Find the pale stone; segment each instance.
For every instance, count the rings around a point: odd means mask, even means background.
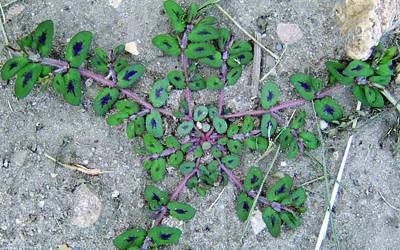
[[[266,228],[266,225],[262,217],[262,212],[257,209],[255,209],[252,215],[250,220],[254,234],[257,235]]]
[[[126,43],[125,46],[125,50],[133,55],[139,55],[139,53],[136,42],[128,42],[130,43]]]
[[[123,0],[109,0],[109,3],[112,7],[117,8],[119,7],[122,1]]]
[[[287,45],[290,44],[294,43],[301,39],[303,36],[303,34],[298,25],[290,23],[278,23],[277,28],[277,34],[282,43]]]
[[[85,228],[90,226],[96,222],[101,214],[102,204],[98,197],[89,190],[85,184],[81,184],[74,192],[75,196],[74,200],[73,217],[71,221],[72,224],[82,228]]]

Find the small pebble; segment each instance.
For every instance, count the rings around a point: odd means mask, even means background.
[[[283,48],[282,44],[281,43],[277,43],[276,48],[277,51],[281,51]]]
[[[324,120],[320,120],[320,126],[321,130],[324,130],[328,128],[329,124]]]
[[[284,162],[281,162],[281,166],[284,167],[286,167],[288,165],[286,161],[282,161]]]

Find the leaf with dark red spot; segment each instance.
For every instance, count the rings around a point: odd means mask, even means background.
[[[156,110],[152,110],[150,114],[146,116],[146,130],[152,135],[157,138],[161,137],[162,136],[164,132],[163,130],[163,126],[161,117],[160,112]]]
[[[128,61],[126,59],[122,58],[119,59],[114,62],[114,70],[117,74],[118,73],[122,70],[128,65]]]
[[[214,55],[216,51],[214,46],[212,44],[202,42],[204,43],[193,43],[189,44],[187,49],[185,50],[185,54],[187,57],[188,58],[193,59],[197,59],[206,57],[212,55]]]
[[[175,167],[179,166],[182,162],[183,160],[183,156],[184,158],[182,151],[177,151],[176,153],[172,154],[169,158],[169,164],[174,167]]]
[[[131,115],[135,114],[139,112],[139,108],[137,104],[135,103],[130,102],[125,100],[120,100],[122,101],[118,101],[116,105],[119,111]]]
[[[262,214],[262,217],[270,233],[273,237],[277,237],[279,235],[281,226],[281,219],[278,212],[277,212],[270,207],[269,207],[265,209]]]
[[[262,173],[259,167],[251,167],[249,170],[243,185],[244,189],[248,192],[252,189],[258,189],[262,181]]]
[[[22,68],[19,72],[17,76],[15,87],[15,93],[18,98],[22,98],[28,95],[33,87],[37,81],[40,75],[42,68],[41,64],[30,63],[29,64]]]
[[[394,69],[393,60],[389,60],[385,63],[380,63],[378,64],[378,68],[375,70],[376,74],[380,75],[381,76],[390,76],[394,74]]]
[[[187,174],[192,172],[195,167],[195,163],[193,162],[184,162],[184,163],[180,165],[180,169],[182,173]]]
[[[230,57],[227,62],[229,66],[234,67],[242,66],[243,65],[248,63],[253,59],[253,55],[251,52],[247,51],[243,51],[233,55],[230,55]]]
[[[150,230],[148,234],[148,237],[152,238],[153,242],[157,244],[170,244],[175,242],[179,240],[180,237],[182,232],[178,229],[177,228],[165,227],[158,226],[151,229]]]
[[[203,80],[197,80],[195,81],[189,82],[188,86],[190,90],[197,91],[199,91],[205,89],[206,87],[207,86],[205,81]]]
[[[346,67],[346,66],[336,62],[333,61],[329,61],[325,63],[325,64],[330,73],[342,84],[344,85],[348,85],[354,83],[354,77],[344,74],[343,72]]]
[[[111,107],[115,102],[117,99],[119,95],[119,90],[116,88],[110,89],[112,88],[104,88],[97,96],[93,102],[93,108],[96,114],[100,116],[104,115]]]
[[[306,197],[305,190],[301,187],[294,192],[285,198],[281,203],[283,205],[289,205],[300,206],[304,202]]]
[[[119,73],[118,72],[117,78],[118,80],[117,85],[122,88],[126,88],[130,86],[135,82],[136,82],[141,75],[142,75],[146,68],[143,65],[139,64],[133,64],[135,65],[131,65],[125,68]]]
[[[229,51],[229,54],[233,55],[238,53],[248,51],[252,51],[252,47],[249,43],[245,42],[237,42],[239,43],[234,43],[231,47]]]
[[[133,246],[138,246],[142,245],[144,241],[147,234],[147,231],[141,228],[136,228],[127,231],[121,234],[114,239],[113,242],[116,247],[120,249],[127,249]]]
[[[248,197],[246,193],[242,193],[238,196],[237,207],[237,214],[240,220],[244,221],[245,220],[249,217],[250,210],[253,205],[253,199],[249,197]]]
[[[115,61],[125,50],[125,45],[120,45],[116,47],[113,52],[113,60]]]
[[[214,117],[213,120],[213,124],[217,132],[221,134],[225,133],[227,129],[227,124],[225,120],[218,117]]]
[[[299,93],[301,97],[309,101],[315,99],[315,92],[312,88],[311,81],[312,83],[312,79],[308,75],[300,74],[296,74],[289,77],[290,81]]]
[[[63,95],[65,95],[66,91],[65,83],[64,80],[63,76],[59,73],[57,72],[54,77],[53,80],[53,85],[57,92],[58,92]]]
[[[98,70],[102,72],[107,73],[109,70],[107,63],[102,59],[98,57],[91,57],[90,60],[93,65]]]
[[[170,83],[174,85],[176,88],[180,89],[184,89],[186,86],[185,79],[184,75],[180,72],[176,71],[170,71],[172,72],[168,73],[167,77]]]
[[[290,159],[294,158],[297,154],[299,149],[299,144],[297,140],[292,140],[290,144],[288,149],[288,153],[286,155],[286,159]]]
[[[280,144],[281,148],[288,148],[290,144],[294,138],[293,133],[292,135],[291,130],[290,128],[286,128],[280,135]]]
[[[66,90],[64,97],[67,102],[73,105],[79,105],[81,102],[81,76],[78,70],[76,69],[70,68],[72,69],[69,69],[68,73],[64,75],[64,79]]]
[[[54,26],[52,21],[50,19],[39,24],[35,32],[33,40],[37,45],[37,49],[39,53],[40,53],[42,57],[46,57],[50,52],[51,50],[54,32]]]
[[[299,135],[299,137],[303,139],[303,143],[306,147],[311,148],[317,148],[319,146],[319,142],[318,138],[309,132],[301,132]]]
[[[193,121],[184,121],[178,126],[177,131],[179,135],[184,135],[189,134],[192,130],[194,126],[194,125]]]
[[[221,53],[217,51],[212,55],[210,55],[203,58],[200,58],[200,62],[201,61],[205,63],[210,66],[219,68],[220,67],[222,66],[223,62],[222,58],[221,57]]]
[[[81,66],[81,65],[86,58],[88,51],[92,41],[92,33],[88,31],[84,31],[77,34],[72,38],[68,44],[68,46],[66,52],[66,59],[71,62],[70,63],[71,67],[77,67]]]
[[[303,126],[306,116],[306,112],[304,111],[302,111],[294,120],[291,125],[291,128],[294,129],[298,130],[299,128]]]
[[[217,30],[214,27],[206,25],[199,25],[192,29],[193,30],[189,33],[188,38],[189,40],[193,42],[203,42],[219,38],[219,34]]]
[[[150,202],[154,201],[158,204],[161,205],[165,205],[169,202],[169,198],[168,195],[156,187],[151,185],[147,185],[145,191],[145,197],[148,202]]]
[[[374,74],[374,71],[368,63],[358,60],[354,60],[349,64],[343,72],[345,75],[354,77],[365,76],[369,76]]]
[[[219,21],[216,18],[212,17],[206,17],[204,18],[198,22],[197,23],[196,25],[212,25],[217,23]]]
[[[261,135],[264,137],[270,138],[274,133],[277,127],[277,122],[275,118],[270,115],[272,114],[269,113],[264,115],[261,121]]]
[[[170,36],[166,35],[160,35],[155,37],[154,37],[152,41],[153,45],[155,46],[166,53],[173,56],[177,56],[180,55],[181,51],[178,41]]]
[[[230,33],[229,30],[225,29],[226,28],[222,28],[220,29],[220,33],[219,42],[218,40],[219,47],[221,51],[225,51],[225,46],[226,46],[228,42],[230,37]]]
[[[269,201],[280,201],[282,200],[288,195],[293,184],[293,182],[292,178],[288,175],[287,175],[280,180],[271,188],[267,194],[267,197]]]
[[[195,216],[196,211],[193,207],[189,206],[189,205],[174,201],[175,202],[169,202],[167,206],[170,211],[170,215],[180,220],[189,220]]]
[[[268,82],[264,84],[264,85],[261,96],[261,102],[264,109],[269,109],[269,108],[277,103],[279,96],[280,93],[278,88],[276,84],[272,82]]]
[[[286,211],[282,211],[280,215],[282,220],[287,224],[289,228],[294,229],[300,226],[301,224],[301,222],[297,216],[290,212]]]
[[[229,140],[227,144],[229,151],[235,154],[239,154],[242,153],[242,149],[243,147],[241,142],[237,140]]]
[[[241,76],[242,72],[242,67],[235,67],[228,73],[226,78],[227,80],[226,84],[230,86],[236,84],[236,83]]]
[[[109,60],[108,55],[104,50],[100,48],[96,48],[95,51],[95,52],[99,58],[103,60],[104,62],[108,63]]]
[[[138,136],[139,135],[143,134],[145,129],[145,125],[144,118],[142,116],[138,116],[134,121],[135,128],[135,132]]]
[[[17,74],[28,62],[28,58],[26,57],[14,57],[6,62],[2,68],[1,73],[2,80],[6,81],[7,80],[8,80]]]
[[[157,158],[159,159],[154,160],[150,170],[152,179],[155,181],[160,181],[163,177],[165,173],[166,169],[166,160],[163,158]]]
[[[110,125],[118,125],[124,122],[124,120],[129,118],[129,115],[125,113],[117,113],[110,116],[106,119],[106,122]]]
[[[164,7],[166,11],[169,16],[174,28],[179,32],[183,32],[185,30],[186,26],[185,13],[183,9],[177,3],[173,1],[165,1],[164,3]]]
[[[169,92],[168,91],[169,86],[169,82],[167,79],[163,79],[158,81],[153,85],[150,95],[150,100],[153,104],[154,107],[161,107],[166,101],[168,97]]]
[[[223,162],[225,166],[229,168],[234,168],[238,166],[239,162],[239,157],[235,155],[228,155],[224,156],[221,160],[222,164]]]
[[[202,121],[208,114],[208,108],[204,106],[200,106],[196,108],[193,115],[193,118],[195,122]]]
[[[316,100],[314,104],[315,109],[318,114],[325,120],[329,122],[340,119],[343,115],[341,107],[337,104],[332,99],[325,97],[320,100]]]
[[[391,80],[391,76],[372,76],[368,78],[368,80],[374,83],[381,85],[387,85]]]
[[[254,121],[252,117],[249,115],[247,115],[246,114],[245,119],[242,126],[242,133],[245,134],[253,130],[254,125]]]

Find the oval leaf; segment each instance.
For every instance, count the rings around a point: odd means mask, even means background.
[[[206,82],[202,80],[199,80],[195,81],[189,82],[188,86],[190,90],[197,91],[204,90],[202,89],[206,88]]]
[[[88,31],[82,31],[74,36],[70,41],[67,48],[66,53],[66,59],[71,62],[70,63],[71,67],[77,67],[81,66],[81,65],[86,58],[88,51],[92,41],[92,33]]]
[[[195,163],[193,162],[183,162],[185,163],[181,164],[180,169],[182,173],[187,174],[191,172],[192,172],[195,167]]]
[[[374,74],[374,71],[368,63],[358,60],[354,60],[349,64],[343,72],[346,75],[355,77],[362,76],[369,76]]]
[[[160,142],[157,141],[152,135],[148,133],[144,136],[143,140],[145,148],[152,154],[158,154],[162,152],[163,151],[163,147]]]
[[[146,130],[155,137],[158,138],[162,136],[164,132],[163,130],[163,126],[161,116],[158,110],[152,110],[150,114],[146,116]]]
[[[273,135],[276,130],[277,126],[277,122],[275,118],[272,117],[270,113],[264,115],[261,121],[261,133],[263,137],[269,138]]]
[[[252,117],[248,115],[247,116],[246,114],[245,119],[242,126],[242,133],[245,134],[249,132],[253,129],[254,126],[254,122]]]
[[[229,51],[229,54],[235,54],[246,51],[252,51],[252,47],[249,43],[245,42],[239,42],[232,45]]]
[[[248,197],[246,193],[241,193],[238,198],[237,205],[237,213],[240,220],[243,221],[247,219],[249,215],[251,207],[253,206],[253,199],[249,197]]]
[[[354,83],[354,77],[349,76],[343,73],[343,72],[346,67],[346,66],[336,62],[330,61],[329,61],[325,63],[325,64],[330,73],[342,84],[344,85],[348,85]]]
[[[255,150],[263,150],[267,149],[269,144],[268,140],[260,136],[255,136],[253,137],[252,137],[245,139],[245,143],[248,148]]]
[[[151,167],[151,176],[154,181],[160,181],[163,177],[165,173],[166,169],[166,162],[164,158],[159,158],[155,160],[154,160],[153,164]]]
[[[165,79],[164,79],[157,81],[153,86],[150,95],[150,100],[153,104],[154,107],[161,107],[166,101],[168,97],[168,93],[169,81]]]
[[[213,124],[217,132],[221,134],[225,133],[227,129],[227,124],[225,120],[218,117],[214,117],[213,122]]]
[[[134,121],[135,127],[135,132],[138,136],[139,135],[143,134],[144,130],[145,130],[144,119],[142,116],[138,116]]]
[[[165,35],[160,35],[153,38],[152,42],[154,46],[155,46],[164,52],[168,54],[173,56],[177,56],[180,55],[181,51],[179,44],[177,40],[169,36]]]
[[[266,82],[268,83],[265,83],[261,96],[261,102],[264,109],[269,109],[269,108],[277,103],[279,96],[279,91],[278,87],[275,83],[271,82]]]
[[[192,130],[194,126],[194,125],[193,121],[184,121],[179,125],[177,130],[179,135],[184,135],[189,134]]]
[[[316,100],[314,104],[316,112],[325,120],[329,122],[340,119],[343,115],[341,107],[337,104],[332,99],[325,97],[320,100]]]
[[[73,105],[79,105],[81,102],[81,76],[78,70],[76,69],[70,68],[72,69],[69,69],[68,73],[64,75],[64,79],[66,90],[64,97],[67,102]]]
[[[289,205],[300,206],[304,202],[306,197],[305,190],[301,187],[295,191],[295,192],[288,196],[283,200],[282,200],[281,204],[284,205]]]
[[[110,89],[112,88],[104,88],[97,96],[93,102],[93,108],[96,114],[100,116],[104,115],[111,107],[115,102],[117,99],[119,95],[119,90],[116,88]]]
[[[185,54],[187,58],[194,59],[203,58],[207,56],[214,55],[216,50],[215,51],[215,47],[211,44],[207,43],[191,43],[193,44],[189,44],[187,49],[185,50]]]
[[[288,195],[293,184],[293,182],[292,178],[288,175],[287,175],[284,177],[275,184],[269,191],[267,195],[268,200],[271,202],[276,201],[280,201],[282,200]]]
[[[219,34],[217,30],[214,27],[206,25],[199,25],[192,29],[193,30],[189,33],[188,38],[189,40],[193,42],[203,42],[219,38]]]
[[[240,77],[242,73],[242,67],[235,67],[228,73],[226,79],[227,79],[226,84],[230,86],[230,85],[234,85],[238,80]]]
[[[225,51],[225,48],[228,43],[230,37],[230,33],[229,30],[225,29],[226,28],[221,28],[220,33],[219,42],[218,42],[220,50],[223,51]]]
[[[319,141],[316,136],[315,136],[309,132],[302,132],[298,135],[303,139],[303,144],[309,148],[317,148],[319,144]]]
[[[223,62],[222,58],[221,57],[221,53],[217,51],[212,55],[210,55],[200,59],[200,61],[204,62],[205,63],[210,66],[219,68],[220,67],[222,66]]]
[[[135,113],[139,112],[139,108],[137,104],[124,100],[120,101],[118,101],[116,105],[118,110],[121,112],[131,115],[135,114]]]
[[[303,126],[306,116],[306,112],[304,111],[302,111],[296,118],[293,122],[291,126],[292,129],[296,129],[297,130],[301,127]]]
[[[286,159],[291,159],[295,157],[296,156],[299,149],[298,143],[297,140],[292,140],[292,141],[289,146],[289,150],[286,156]]]
[[[150,230],[148,234],[148,237],[152,238],[154,243],[159,244],[170,244],[175,242],[178,241],[181,235],[181,230],[177,229],[178,228],[164,227],[159,226],[151,229]]]
[[[235,155],[227,155],[223,157],[221,161],[226,167],[230,168],[234,168],[238,166],[239,162],[239,157]]]
[[[262,173],[259,167],[251,167],[249,170],[249,171],[244,182],[243,186],[245,190],[245,191],[249,192],[252,189],[258,189],[262,181]]]
[[[281,223],[281,219],[278,213],[270,207],[269,207],[265,209],[262,214],[262,217],[270,233],[273,237],[277,237],[279,235],[280,231]]]
[[[311,82],[312,82],[311,78],[307,75],[301,74],[296,74],[289,77],[290,81],[294,86],[299,93],[302,98],[309,101],[315,99],[315,92],[312,88]]]
[[[238,154],[242,153],[242,149],[243,147],[241,142],[237,140],[229,140],[227,144],[229,151],[231,151],[233,153]]]
[[[8,80],[17,74],[28,62],[28,58],[26,57],[14,57],[6,62],[2,68],[1,73],[2,80],[6,81],[7,80]]]
[[[54,32],[54,26],[52,21],[50,19],[39,24],[35,32],[33,41],[37,44],[37,49],[39,53],[40,53],[42,57],[46,57],[50,52],[51,50]]]
[[[248,63],[253,59],[253,55],[251,52],[245,51],[237,54],[231,55],[227,62],[229,66],[234,67],[242,66],[243,65]]]
[[[169,164],[174,167],[176,167],[180,165],[182,163],[184,155],[183,155],[182,151],[177,151],[176,153],[172,154],[169,158]]]
[[[40,75],[42,68],[43,67],[39,64],[31,63],[21,69],[18,74],[15,86],[15,93],[18,98],[22,98],[28,95],[33,87],[34,85],[37,81]]]
[[[155,202],[160,205],[165,205],[169,202],[169,198],[167,194],[166,194],[162,191],[156,187],[151,185],[147,185],[145,191],[145,197],[148,202]]]
[[[176,88],[180,89],[184,89],[186,87],[185,78],[183,74],[177,71],[171,71],[167,76],[168,79],[170,83],[174,85]]]
[[[294,138],[293,134],[292,134],[290,129],[288,128],[281,133],[280,138],[280,144],[281,148],[288,148],[290,144]]]
[[[129,118],[129,115],[125,113],[117,113],[107,118],[106,121],[109,125],[116,125],[120,124],[124,122],[124,120]]]
[[[193,117],[194,121],[198,122],[199,121],[203,120],[208,114],[208,108],[204,106],[200,106],[196,108],[194,112]]]
[[[66,91],[66,89],[64,79],[62,75],[61,77],[61,74],[57,72],[54,77],[53,80],[53,85],[57,92],[58,92],[63,95],[65,95]]]
[[[382,63],[378,64],[378,69],[376,69],[375,73],[381,76],[390,76],[394,74],[394,67],[393,62],[394,61],[390,60],[385,63]]]
[[[173,1],[165,1],[164,3],[164,7],[166,11],[169,16],[174,27],[178,32],[182,32],[185,30],[186,26],[184,18],[185,17],[185,13],[183,9],[177,3]]]
[[[129,121],[129,122],[126,127],[125,131],[127,135],[127,137],[131,139],[134,138],[135,134],[135,126],[133,121]]]
[[[290,227],[288,228],[294,229],[300,226],[301,224],[301,222],[298,217],[294,215],[294,214],[287,211],[282,211],[281,214],[281,219]]]
[[[143,65],[139,64],[133,64],[135,65],[131,65],[125,68],[118,74],[117,78],[118,80],[117,85],[122,88],[126,88],[130,86],[142,75],[146,68]]]
[[[90,59],[91,63],[95,66],[96,69],[102,72],[107,73],[109,70],[107,63],[103,61],[104,60],[98,57],[91,57]]]
[[[190,206],[179,202],[174,201],[167,204],[168,209],[170,209],[170,215],[180,220],[189,220],[195,216],[196,210]]]
[[[124,233],[116,237],[113,241],[114,244],[117,248],[122,249],[127,249],[133,246],[138,246],[142,245],[144,241],[147,234],[147,231],[141,228],[136,228],[127,231]]]
[[[391,78],[391,76],[371,76],[368,80],[377,84],[382,85],[386,85],[390,82]]]
[[[114,67],[114,71],[117,73],[118,73],[122,70],[125,69],[128,64],[128,61],[126,59],[122,58],[119,59],[113,63]]]

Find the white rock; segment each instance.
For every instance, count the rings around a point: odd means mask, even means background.
[[[74,192],[75,196],[74,200],[73,217],[71,221],[72,224],[82,228],[85,228],[90,226],[96,222],[101,214],[102,204],[98,197],[89,190],[85,184],[81,184]]]
[[[257,209],[255,209],[250,220],[254,234],[256,235],[258,234],[266,228],[266,225],[263,219],[262,218],[262,213]]]
[[[278,23],[277,28],[277,34],[279,38],[283,44],[291,44],[296,42],[302,38],[303,36],[303,34],[297,24],[287,23]]]
[[[125,50],[133,55],[139,55],[139,53],[136,42],[128,42],[130,43],[126,43],[125,46]]]

